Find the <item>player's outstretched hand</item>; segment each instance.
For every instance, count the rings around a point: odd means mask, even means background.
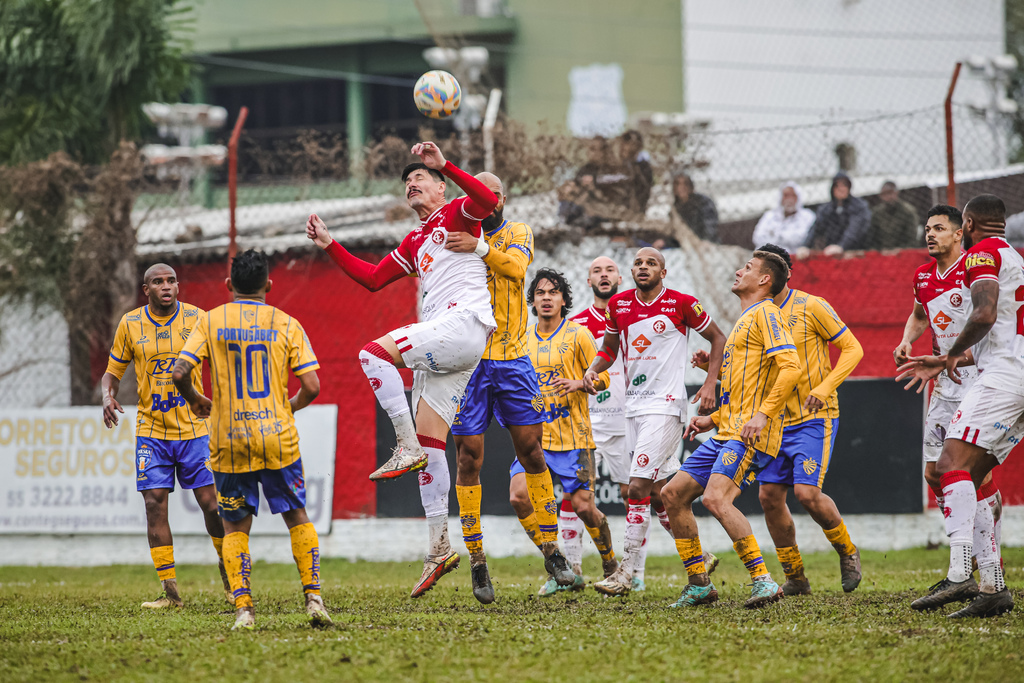
[[[691,367],[698,368],[702,367],[706,369],[710,362],[710,356],[706,350],[699,350],[694,352],[691,359]]]
[[[584,380],[575,380],[563,377],[559,377],[553,381],[553,385],[559,390],[559,396],[564,396],[577,391],[586,391],[586,388]]]
[[[698,413],[701,415],[707,415],[714,411],[717,405],[716,389],[714,384],[705,383],[695,394],[690,404],[695,404],[699,402]]]
[[[583,381],[584,385],[583,388],[589,395],[596,395],[598,392],[596,388],[596,384],[599,380],[599,375],[597,372],[588,369],[584,376]]]
[[[688,439],[692,438],[698,434],[708,431],[714,427],[714,422],[710,416],[701,416],[692,418],[684,431],[683,439]]]
[[[323,220],[316,214],[311,214],[306,225],[306,231],[307,237],[313,241],[316,245],[322,249],[326,249],[333,241]]]
[[[193,413],[200,419],[204,419],[210,416],[212,408],[212,400],[201,394],[197,394],[197,397],[190,407]]]
[[[444,168],[446,161],[438,146],[432,142],[426,141],[415,144],[411,149],[411,153],[420,157],[423,163],[429,168],[436,170],[440,170]]]
[[[459,253],[473,253],[476,249],[479,243],[479,239],[466,232],[448,232],[445,245],[445,248],[451,251]]]
[[[897,366],[900,366],[906,363],[912,352],[912,345],[908,342],[903,341],[899,346],[897,346],[893,353],[894,360]]]
[[[945,356],[910,357],[901,367],[901,371],[896,377],[897,382],[908,380],[904,389],[909,390],[917,386],[916,393],[921,394],[927,383],[940,375],[945,367]]]
[[[768,423],[768,417],[761,412],[757,412],[744,426],[741,431],[741,438],[745,445],[754,447],[761,432]]]
[[[104,423],[107,428],[111,428],[119,424],[117,416],[117,413],[125,413],[123,409],[117,400],[111,397],[105,397],[103,405],[103,417]]]

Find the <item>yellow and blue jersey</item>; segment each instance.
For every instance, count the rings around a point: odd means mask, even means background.
[[[240,473],[267,469],[280,470],[300,459],[298,436],[287,394],[289,369],[297,376],[319,369],[319,365],[304,331],[299,322],[279,309],[261,302],[242,300],[220,306],[201,316],[180,355],[198,365],[205,357],[211,364],[213,390],[212,425],[210,446],[212,467],[215,472]]]
[[[147,305],[129,312],[119,320],[106,371],[120,380],[130,363],[134,363],[139,397],[136,430],[136,436],[164,440],[183,440],[199,438],[208,435],[206,423],[195,416],[172,384],[172,370],[177,357],[205,310],[179,301],[174,313],[165,317],[153,317]],[[193,375],[193,386],[202,394],[201,365]]]
[[[491,248],[484,258],[487,269],[487,283],[497,327],[490,339],[483,355],[482,360],[513,360],[527,355],[526,340],[528,324],[528,309],[524,292],[524,281],[527,267],[533,262],[534,239],[532,231],[527,224],[505,220],[500,226],[482,236]]]
[[[563,320],[557,329],[547,337],[542,337],[535,326],[530,327],[527,333],[526,345],[536,373],[544,406],[543,416],[544,420],[542,447],[549,451],[566,451],[595,448],[590,425],[588,395],[580,391],[572,392],[565,396],[560,396],[555,381],[561,377],[577,380],[582,379],[597,353],[596,343],[586,327],[569,320]],[[609,379],[606,371],[600,376],[607,387]]]
[[[770,299],[764,299],[747,308],[738,319],[729,336],[724,351],[721,406],[716,417],[718,432],[715,438],[721,441],[739,439],[743,426],[759,411],[769,417],[769,422],[759,436],[754,448],[774,457],[778,453],[781,440],[785,407],[789,392],[773,391],[781,369],[785,368],[791,373],[799,372],[799,363],[794,342],[780,310]]]
[[[832,370],[829,349],[830,344],[851,333],[832,307],[823,299],[798,290],[791,290],[780,308],[792,335],[800,362],[805,370],[787,404],[785,426],[799,424],[811,419],[820,418],[839,419],[838,397],[835,388],[822,396],[818,396],[826,405],[815,413],[805,410],[804,404],[808,396],[822,383]]]

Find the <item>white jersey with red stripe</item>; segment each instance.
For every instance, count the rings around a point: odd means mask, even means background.
[[[423,296],[421,315],[422,321],[431,321],[454,309],[472,311],[483,324],[492,328],[496,327],[487,281],[487,268],[482,259],[474,253],[459,253],[444,249],[448,232],[466,232],[476,237],[481,237],[480,219],[466,212],[467,197],[462,197],[438,208],[416,229],[409,233],[390,255],[406,272],[419,274]]]
[[[622,358],[620,353],[609,368],[610,384],[605,390],[589,397],[589,408],[592,430],[595,441],[602,442],[610,437],[624,435],[626,431],[625,416],[625,396],[626,388]],[[608,322],[605,311],[593,306],[571,318],[571,320],[585,326],[596,340],[600,348]]]
[[[965,325],[971,310],[970,293],[965,283],[965,266],[966,254],[961,254],[960,258],[944,272],[939,272],[937,261],[924,264],[917,269],[914,276],[914,298],[925,310],[939,355],[948,353]],[[968,366],[959,369],[962,384],[955,383],[943,372],[936,381],[933,396],[940,399],[959,401],[978,375],[976,367]]]
[[[968,287],[980,282],[995,281],[999,286],[996,320],[986,335],[974,347],[974,355],[979,375],[977,382],[986,387],[1024,396],[1024,319],[1021,308],[1024,297],[1024,259],[1003,237],[989,237],[979,242],[966,252],[965,265],[965,281]]]
[[[711,319],[695,297],[666,288],[650,303],[641,302],[635,289],[617,294],[610,300],[606,313],[608,320],[607,330],[618,335],[620,351],[624,366],[626,383],[625,410],[626,417],[648,414],[666,414],[679,416],[682,421],[687,417],[687,396],[684,379],[688,359],[687,336],[690,328],[700,332],[711,324]]]

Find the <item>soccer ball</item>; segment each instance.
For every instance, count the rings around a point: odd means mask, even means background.
[[[414,88],[414,102],[418,110],[424,115],[430,118],[439,119],[450,117],[459,107],[461,102],[461,87],[455,78],[448,72],[441,70],[433,70],[425,73],[418,80]]]

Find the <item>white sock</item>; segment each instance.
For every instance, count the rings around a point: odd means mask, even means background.
[[[634,565],[633,576],[640,580],[645,580],[645,567],[653,525],[649,524],[646,532],[636,561]]]
[[[1001,547],[1002,497],[998,489],[995,493],[986,499],[989,504],[993,514],[994,520],[994,532],[996,545]]]
[[[585,524],[576,513],[569,501],[562,499],[559,517],[559,525],[561,529],[562,545],[563,552],[569,564],[575,571],[581,567],[583,551],[583,535],[585,531]]]
[[[447,527],[449,508],[450,475],[443,442],[437,439],[421,435],[418,440],[428,455],[428,464],[418,475],[420,497],[430,530],[430,555],[443,555],[451,550]]]
[[[380,405],[387,413],[393,424],[399,444],[407,445],[416,443],[416,432],[408,403],[405,396],[404,383],[394,363],[371,353],[364,348],[359,353],[360,364]]]
[[[674,539],[668,514],[667,509],[663,506],[660,511],[655,508],[654,510],[663,529],[665,529],[673,539]]]
[[[631,576],[638,566],[642,566],[639,562],[644,544],[650,525],[650,497],[639,500],[629,499],[625,534],[623,559],[620,566],[625,573]]]
[[[947,577],[952,582],[964,582],[970,576],[972,568],[972,544],[975,519],[978,501],[973,483],[968,473],[963,471],[953,471],[942,476],[944,505],[945,526],[950,545],[950,562]]]
[[[981,592],[992,593],[1002,590],[1005,586],[1000,557],[1000,549],[995,536],[995,526],[991,506],[994,501],[995,495],[978,501],[975,518],[973,540],[973,549],[978,562]]]

